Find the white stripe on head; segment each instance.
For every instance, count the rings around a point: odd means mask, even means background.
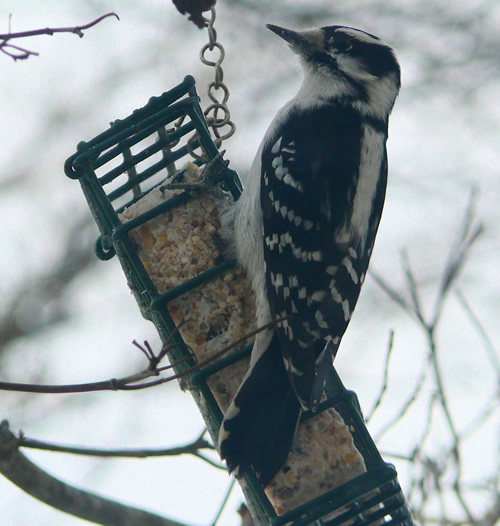
[[[341,32],[346,34],[355,38],[359,41],[369,44],[376,44],[380,45],[387,46],[387,44],[377,37],[369,34],[361,30],[349,27],[341,27],[335,32]]]

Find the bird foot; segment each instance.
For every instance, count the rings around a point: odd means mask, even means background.
[[[163,184],[160,188],[162,190],[182,190],[186,191],[194,196],[199,197],[209,192],[221,179],[221,173],[229,166],[229,161],[222,158],[225,153],[225,149],[217,154],[214,158],[207,163],[200,175],[200,180],[193,182],[183,181],[188,173],[190,172],[190,168],[182,169],[173,176],[168,183]]]

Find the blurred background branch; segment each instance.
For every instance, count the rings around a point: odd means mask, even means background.
[[[420,473],[412,478],[408,497],[413,505],[416,520],[423,523],[432,522],[432,513],[428,513],[426,507],[430,498],[438,495],[441,504],[440,519],[450,519],[445,491],[447,487],[453,491],[468,524],[483,524],[483,517],[474,517],[468,502],[473,497],[469,495],[463,477],[462,453],[464,449],[463,439],[470,433],[482,433],[491,413],[491,408],[480,407],[473,425],[466,431],[459,431],[462,426],[460,413],[453,415],[449,407],[453,404],[450,392],[444,387],[448,372],[440,362],[441,349],[437,341],[436,334],[445,311],[447,298],[458,280],[474,244],[483,230],[483,226],[475,220],[475,200],[473,195],[465,212],[458,235],[452,245],[438,284],[432,315],[426,317],[420,297],[418,281],[411,269],[407,255],[403,256],[403,270],[406,280],[406,293],[394,290],[389,282],[373,271],[375,280],[392,301],[412,317],[424,333],[427,343],[427,360],[410,397],[378,433],[377,440],[390,431],[396,432],[400,426],[411,425],[405,417],[412,404],[418,403],[420,398],[425,397],[422,386],[427,383],[432,393],[426,411],[426,423],[422,436],[415,437],[413,451],[408,459],[414,473]],[[437,427],[439,418],[446,423],[445,435],[442,439],[444,447],[434,454],[429,453],[426,442],[431,431]],[[500,516],[498,502],[494,501],[485,515],[498,520]],[[498,404],[500,400],[497,389],[490,394],[492,403]],[[386,387],[389,363],[387,358],[384,385]],[[375,409],[383,405],[383,399],[379,399]],[[489,341],[481,330],[481,336],[485,343]],[[382,393],[390,397],[390,390],[384,389]],[[497,385],[500,385],[500,376],[496,370]],[[477,322],[473,320],[477,330]],[[451,481],[446,480],[451,476]]]

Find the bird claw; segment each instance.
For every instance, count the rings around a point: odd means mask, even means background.
[[[212,186],[220,182],[220,176],[223,172],[229,165],[229,161],[222,159],[226,151],[222,150],[211,160],[206,164],[202,174],[203,177],[203,181]]]
[[[207,163],[202,171],[200,180],[195,182],[180,182],[184,178],[185,174],[189,169],[185,169],[181,170],[174,175],[169,182],[161,186],[161,190],[183,190],[197,197],[200,197],[210,191],[216,184],[220,182],[222,172],[229,166],[229,161],[222,158],[225,153],[225,150],[223,150]]]

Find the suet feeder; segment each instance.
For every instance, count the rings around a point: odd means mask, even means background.
[[[138,246],[136,233],[147,231],[160,217],[168,217],[167,221],[174,221],[181,207],[197,198],[184,192],[155,204],[152,208],[142,211],[137,206],[145,197],[161,190],[166,177],[175,173],[189,161],[200,168],[218,154],[200,107],[193,77],[187,76],[181,84],[158,97],[153,97],[146,106],[133,112],[129,117],[113,122],[109,129],[88,142],[80,142],[75,153],[66,161],[65,170],[68,177],[79,181],[101,234],[96,244],[97,256],[105,261],[117,255],[144,316],[154,323],[163,342],[173,343],[169,356],[178,374],[196,363],[197,359],[192,352],[194,342],[186,342],[176,327],[180,321],[173,319],[169,307],[172,303],[223,276],[236,280],[234,262],[216,254],[200,272],[191,273],[184,282],[167,275],[175,270],[169,267],[161,268],[161,275],[174,284],[160,290]],[[345,389],[333,368],[326,385],[326,400],[320,404],[319,414],[333,407],[342,418],[366,467],[365,472],[332,489],[327,488],[318,496],[278,515],[253,473],[244,474],[242,486],[257,524],[330,525],[413,524],[393,466],[384,462],[366,428],[354,393]],[[241,346],[238,351],[187,375],[184,381],[196,400],[215,444],[222,417],[222,410],[210,380],[250,353],[251,345]],[[224,167],[221,174],[219,185],[236,200],[241,194],[241,186],[236,172]],[[215,325],[207,328],[207,340],[216,341],[217,329]],[[316,418],[316,414],[304,414],[302,420]],[[199,220],[193,220],[190,224],[199,229]],[[137,208],[133,218],[126,213]]]

